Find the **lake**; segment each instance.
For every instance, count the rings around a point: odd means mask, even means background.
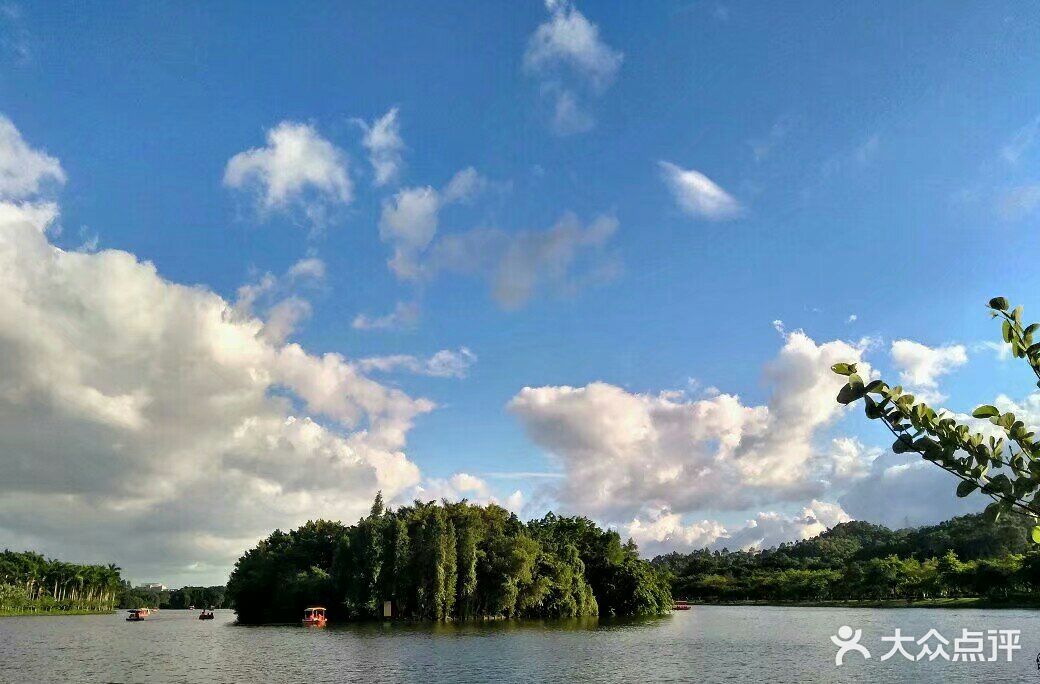
[[[0,618],[0,680],[7,682],[430,682],[648,681],[695,682],[905,682],[1011,681],[1040,682],[1036,661],[1040,645],[1040,612],[1013,610],[879,609],[699,606],[658,619],[633,622],[594,620],[551,622],[503,622],[456,625],[365,624],[312,629],[295,626],[236,627],[232,611],[218,611],[215,621],[198,621],[194,612],[165,610],[140,623],[126,623],[124,615]],[[1021,629],[1021,647],[1007,663],[1003,651],[998,662],[909,661],[898,655],[882,663],[880,659],[892,646],[880,640],[897,629],[918,639],[934,628],[950,641],[949,654],[962,630]],[[870,661],[850,652],[841,668],[834,665],[837,648],[830,639],[844,624],[864,631],[861,642],[872,654]],[[906,648],[916,654],[921,648],[911,643]]]

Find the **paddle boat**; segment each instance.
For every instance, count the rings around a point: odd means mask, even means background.
[[[326,616],[326,609],[323,607],[309,607],[305,609],[302,624],[306,626],[324,627],[327,621]]]
[[[126,618],[126,621],[142,621],[146,618],[150,611],[147,609],[130,609]]]
[[[673,606],[673,610],[680,611],[685,611],[691,609],[691,605],[684,601],[675,601]]]
[[[203,609],[198,618],[200,620],[213,620],[215,617],[212,609],[209,610]]]

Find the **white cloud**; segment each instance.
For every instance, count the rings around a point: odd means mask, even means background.
[[[267,271],[255,281],[239,287],[232,312],[237,320],[246,320],[257,316],[257,306],[261,301],[267,304],[263,315],[264,327],[260,334],[273,344],[280,345],[288,339],[301,322],[309,318],[312,310],[310,303],[293,293],[297,286],[307,284],[320,284],[325,278],[325,264],[320,258],[309,257],[295,262],[280,278]]]
[[[363,358],[357,364],[365,372],[387,372],[402,371],[434,377],[444,377],[463,378],[467,376],[469,369],[477,360],[477,356],[466,347],[461,347],[456,351],[444,349],[425,359],[410,355],[397,355]]]
[[[913,454],[896,455],[890,452],[883,452],[874,460],[869,476],[858,481],[839,499],[841,505],[854,518],[888,526],[894,529],[938,523],[951,517],[980,511],[991,500],[981,495],[958,498],[955,494],[957,479],[945,471]]]
[[[457,501],[464,499],[477,505],[497,504],[519,515],[522,513],[524,502],[523,492],[517,490],[501,500],[492,494],[490,488],[484,480],[468,473],[459,472],[446,479],[430,478],[399,499],[403,502],[409,502],[414,499],[425,501],[438,501],[442,499]]]
[[[858,316],[855,314],[851,314],[846,318],[846,323],[850,324],[855,322],[858,320]]]
[[[706,176],[695,170],[682,168],[666,161],[660,161],[659,165],[663,179],[681,210],[688,215],[709,220],[726,220],[738,217],[743,212],[740,204],[729,194]]]
[[[397,107],[393,107],[383,116],[377,119],[370,125],[360,120],[354,120],[364,129],[365,133],[362,143],[369,153],[369,159],[374,171],[374,185],[383,186],[397,179],[403,166],[402,154],[405,146],[400,134]]]
[[[873,447],[866,447],[860,440],[850,437],[839,437],[832,440],[831,454],[828,461],[832,469],[829,476],[830,483],[848,483],[860,479],[868,474],[872,463],[882,452],[881,448]]]
[[[385,201],[379,226],[381,239],[394,245],[395,253],[389,264],[396,275],[402,278],[414,278],[419,274],[415,256],[427,247],[436,234],[441,200],[440,194],[431,186],[407,188],[400,191],[391,199]]]
[[[739,511],[757,504],[804,500],[822,493],[834,476],[836,453],[816,448],[814,442],[820,429],[832,424],[844,410],[834,398],[843,381],[829,369],[837,361],[860,362],[861,373],[871,376],[871,367],[861,359],[864,349],[838,340],[819,345],[800,331],[789,334],[777,358],[766,366],[766,377],[773,390],[767,405],[747,406],[737,396],[726,394],[690,401],[671,394],[636,394],[601,381],[581,387],[552,386],[524,389],[512,399],[508,408],[519,418],[531,439],[558,460],[566,476],[555,493],[562,507],[613,522],[629,520],[650,510],[664,509],[682,515],[707,509]]]
[[[65,183],[66,177],[59,160],[28,146],[15,126],[7,117],[0,115],[0,200],[21,200],[37,194],[49,183],[60,185]]]
[[[231,306],[211,291],[167,282],[149,265],[124,252],[70,253],[54,248],[38,230],[25,224],[1,224],[0,237],[0,407],[0,439],[4,476],[0,481],[0,527],[30,537],[41,550],[94,559],[119,558],[131,571],[167,563],[207,562],[225,570],[239,552],[275,527],[289,527],[316,516],[350,519],[364,512],[377,488],[392,496],[419,482],[418,469],[401,451],[414,418],[434,406],[372,381],[340,355],[311,356],[295,343],[276,347],[265,338],[261,321],[228,316]],[[339,425],[337,430],[298,415],[290,400],[271,392],[276,389],[295,396],[306,414],[326,417]],[[125,538],[143,540],[127,548]]]
[[[52,202],[32,202],[28,201],[18,203],[0,201],[0,224],[11,226],[18,224],[28,226],[42,233],[46,231],[52,231],[60,212],[57,204]]]
[[[414,420],[435,406],[366,377],[356,364],[337,354],[312,355],[296,344],[272,344],[262,321],[235,311],[231,304],[204,287],[179,285],[162,278],[151,264],[123,251],[67,252],[50,243],[44,229],[57,211],[0,202],[0,377],[0,536],[49,554],[86,561],[118,560],[131,576],[162,576],[173,584],[194,573],[192,581],[219,582],[238,555],[276,527],[293,527],[316,517],[351,520],[366,512],[377,489],[392,499],[421,482],[419,468],[402,452]],[[204,578],[186,568],[210,568]],[[314,263],[299,270],[315,274]]]
[[[645,520],[635,519],[622,528],[623,533],[635,541],[644,556],[653,556],[674,551],[683,552],[704,548],[742,550],[774,548],[783,543],[811,538],[836,525],[851,519],[838,504],[814,500],[797,515],[787,516],[774,512],[759,513],[740,528],[730,530],[716,520],[706,520],[684,523],[679,515],[665,510]]]
[[[551,130],[558,135],[563,136],[587,132],[595,126],[595,119],[582,105],[573,91],[563,88],[553,88],[546,91],[554,100],[552,117],[550,124]]]
[[[602,94],[613,82],[623,60],[623,54],[609,47],[601,38],[598,27],[590,21],[567,0],[548,0],[545,5],[550,13],[549,19],[538,27],[529,40],[524,56],[524,70],[542,80],[541,97],[552,102],[553,113],[551,119],[552,130],[560,136],[589,131],[594,125],[594,119],[586,110],[577,91],[581,89],[591,96]]]
[[[448,183],[443,193],[430,186],[401,189],[394,197],[384,201],[379,227],[381,239],[394,246],[394,255],[389,263],[392,271],[401,279],[416,279],[420,274],[419,257],[436,235],[440,211],[444,205],[469,200],[485,186],[486,182],[475,169],[469,167],[458,172]]]
[[[1009,220],[1017,220],[1031,215],[1040,204],[1040,183],[1030,183],[1013,188],[1003,193],[999,199],[998,210],[1003,217]]]
[[[370,316],[366,314],[359,314],[352,320],[352,328],[360,330],[396,330],[412,328],[417,324],[420,316],[420,309],[418,304],[413,302],[397,302],[393,311],[381,316]]]
[[[489,281],[494,299],[505,309],[520,308],[540,291],[549,290],[567,295],[575,293],[587,284],[610,280],[616,275],[620,267],[617,261],[605,254],[605,249],[616,232],[619,222],[612,216],[600,216],[585,225],[572,213],[566,213],[549,229],[508,233],[497,228],[475,229],[467,232],[446,235],[431,245],[422,265],[422,274],[431,279],[444,272],[479,277]]]
[[[298,327],[300,323],[309,318],[312,312],[312,307],[307,301],[294,296],[291,296],[276,303],[268,310],[263,330],[264,335],[272,344],[281,345],[286,341]]]
[[[468,202],[483,191],[489,182],[472,167],[468,167],[456,173],[445,188],[443,192],[443,199],[444,203],[463,202]]]
[[[325,278],[326,268],[324,261],[319,258],[313,257],[309,257],[301,260],[294,263],[287,272],[287,276],[292,280],[305,279],[311,279],[319,282]]]
[[[1038,116],[1018,130],[1015,135],[1007,144],[1002,147],[1001,152],[1002,157],[1010,164],[1016,164],[1023,155],[1033,147],[1040,131],[1040,116]]]
[[[549,19],[538,27],[530,39],[524,57],[525,69],[538,73],[565,68],[588,79],[596,89],[602,89],[610,85],[616,75],[624,56],[610,47],[600,38],[598,27],[592,23],[567,0],[551,0],[545,4],[551,15]]]
[[[266,147],[251,149],[237,154],[228,161],[224,175],[224,184],[231,188],[256,191],[262,211],[283,210],[297,205],[313,220],[318,221],[328,207],[349,204],[353,198],[353,183],[350,177],[345,153],[320,135],[312,125],[284,121],[266,132]]]
[[[930,403],[944,400],[946,397],[938,391],[938,382],[939,378],[952,372],[969,361],[964,345],[952,345],[932,348],[917,342],[903,339],[894,341],[891,346],[891,356],[895,365],[900,372],[900,382],[916,392],[922,400]]]

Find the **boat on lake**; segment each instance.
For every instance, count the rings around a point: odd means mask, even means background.
[[[127,610],[128,614],[125,621],[143,621],[150,613],[149,609],[143,608],[145,609],[133,609]]]
[[[682,611],[689,610],[693,607],[687,602],[683,601],[675,601],[673,606],[673,610]]]
[[[326,616],[326,609],[323,607],[309,607],[305,609],[302,624],[306,626],[324,627],[327,621]]]
[[[198,618],[200,620],[212,620],[215,618],[213,610],[209,610],[203,609]]]

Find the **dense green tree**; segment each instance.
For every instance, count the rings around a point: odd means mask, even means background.
[[[119,567],[112,565],[84,565],[48,559],[37,553],[5,550],[0,554],[0,612],[7,613],[27,612],[110,611],[116,606],[122,586]]]
[[[243,623],[296,621],[306,605],[325,604],[331,619],[367,619],[381,617],[384,603],[390,601],[395,617],[407,619],[452,620],[479,618],[547,617],[658,614],[669,610],[672,604],[668,579],[640,556],[634,544],[622,545],[616,532],[601,529],[586,518],[562,518],[551,514],[527,525],[501,506],[418,501],[391,511],[379,495],[367,517],[350,527],[318,520],[288,533],[276,531],[239,559],[227,586],[227,597]]]

